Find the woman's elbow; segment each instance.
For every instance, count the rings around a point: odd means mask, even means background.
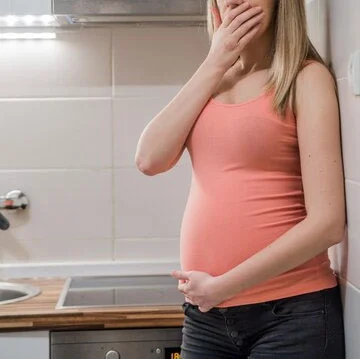
[[[345,236],[346,227],[346,223],[345,219],[335,219],[329,224],[328,225],[328,237],[330,241],[330,245],[334,245],[338,244],[342,242]]]
[[[165,169],[157,164],[147,159],[141,158],[140,156],[136,156],[135,159],[135,164],[139,171],[148,176],[154,176],[161,173],[165,172],[167,169]]]
[[[137,167],[139,171],[148,176],[153,176],[157,174],[157,173],[154,168],[149,162],[142,159],[138,157],[136,157],[135,160],[136,167]]]

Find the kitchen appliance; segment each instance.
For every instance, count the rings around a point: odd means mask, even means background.
[[[62,24],[80,24],[84,25],[98,23],[130,23],[139,22],[137,23],[150,22],[185,23],[188,25],[191,23],[204,23],[206,19],[206,0],[110,0],[53,0],[53,13]]]
[[[54,331],[50,333],[50,343],[51,347],[50,358],[53,359],[180,359],[180,349],[182,334],[181,328],[152,328],[148,329],[131,329],[105,330],[71,331]]]
[[[180,359],[180,347],[182,339],[182,327],[119,329],[58,331],[50,332],[51,348],[51,359]],[[177,290],[178,280],[168,275],[130,275],[126,276],[100,276],[70,277],[65,283],[56,307],[58,309],[101,307],[172,306],[180,307],[184,300],[184,295]]]
[[[118,307],[124,306],[128,307],[139,306],[180,306],[184,301],[184,295],[177,290],[178,280],[168,275],[130,275],[126,276],[81,276],[68,278],[65,283],[55,309],[62,309],[88,307]]]
[[[198,25],[204,25],[206,22],[207,6],[207,0],[97,0],[39,0],[35,1],[13,0],[8,0],[3,3],[0,0],[0,29],[5,29],[10,28],[14,31],[28,27],[42,29],[55,29],[61,27],[66,27],[93,26],[97,24],[150,24],[185,25],[183,26]]]

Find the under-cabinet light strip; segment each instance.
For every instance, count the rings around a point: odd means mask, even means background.
[[[52,26],[57,23],[56,22],[55,17],[50,15],[40,15],[42,16],[27,15],[21,16],[9,15],[7,16],[0,16],[0,27],[4,27],[31,26]]]
[[[20,33],[22,32],[17,33],[11,32],[3,32],[5,33],[0,33],[0,40],[28,40],[37,39],[41,40],[41,39],[45,40],[52,39],[56,39],[56,33],[49,32],[45,32],[33,33],[28,32]]]

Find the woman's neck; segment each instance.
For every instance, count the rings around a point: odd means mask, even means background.
[[[246,74],[257,71],[267,69],[271,66],[272,58],[273,39],[273,35],[271,32],[267,32],[260,37],[254,40],[247,45],[242,52],[237,63],[237,70],[243,74]]]

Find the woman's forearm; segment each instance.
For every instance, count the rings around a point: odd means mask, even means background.
[[[342,240],[344,232],[344,225],[335,221],[329,224],[306,219],[296,225],[268,246],[231,270],[218,277],[220,286],[219,290],[223,291],[225,297],[230,298],[238,293],[292,269],[306,262]]]
[[[145,128],[140,137],[137,147],[135,159],[137,166],[140,170],[148,174],[156,174],[167,170],[182,149],[189,133],[196,120],[203,108],[218,85],[224,74],[224,70],[217,67],[206,59],[191,78],[171,101],[156,117],[151,120]]]

